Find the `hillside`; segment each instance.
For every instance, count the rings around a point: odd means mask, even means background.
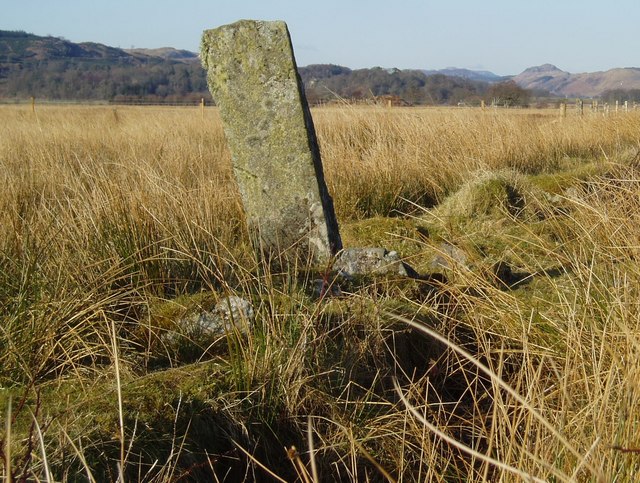
[[[176,60],[187,62],[199,62],[198,54],[190,51],[176,49],[169,47],[163,47],[165,48],[149,49],[142,48],[130,49],[125,49],[125,52],[135,55],[141,55],[154,57],[158,57],[163,59]]]
[[[128,51],[95,43],[74,43],[57,37],[43,37],[23,32],[0,31],[0,98],[16,99],[34,97],[55,100],[64,99],[120,101],[130,99],[154,101],[181,101],[209,96],[204,73],[195,54],[173,49],[159,49],[151,50],[139,49]]]
[[[595,97],[603,95],[607,91],[618,89],[630,90],[635,89],[640,89],[640,68],[617,68],[602,72],[572,74],[562,70],[551,64],[528,68],[512,79],[522,87],[532,90],[545,90],[555,95],[570,97]]]
[[[34,96],[42,99],[59,100],[66,99],[106,101],[193,102],[203,97],[211,102],[205,75],[196,53],[167,47],[154,49],[120,49],[92,42],[74,43],[62,38],[36,35],[20,31],[0,31],[0,100],[25,99]],[[310,103],[321,103],[344,99],[368,100],[381,95],[401,104],[421,105],[473,103],[486,96],[489,86],[512,79],[522,88],[535,92],[544,92],[563,97],[595,97],[640,100],[640,68],[617,68],[602,72],[572,74],[549,64],[529,68],[514,77],[502,77],[490,72],[456,68],[436,70],[403,70],[378,67],[353,70],[346,67],[328,64],[299,67]]]
[[[0,99],[25,99],[31,97],[54,100],[67,99],[88,100],[166,102],[190,102],[203,98],[211,100],[206,84],[206,77],[195,53],[168,47],[157,49],[119,49],[95,43],[74,43],[61,38],[39,36],[23,32],[0,31]],[[299,69],[310,103],[326,102],[338,99],[355,99],[368,100],[378,96],[389,96],[404,104],[451,104],[480,98],[487,89],[487,83],[469,79],[461,71],[452,76],[437,73],[430,75],[422,71],[376,68],[355,70],[335,65],[311,65]]]
[[[488,87],[488,83],[457,77],[446,76],[442,74],[428,75],[419,70],[406,70],[378,68],[352,70],[345,67],[332,65],[314,65],[298,69],[304,83],[307,96],[312,103],[331,101],[337,98],[352,99],[369,99],[380,96],[390,96],[403,103],[424,105],[443,104],[455,104],[464,101],[479,100],[485,93]]]
[[[135,56],[118,49],[95,43],[73,43],[61,38],[51,37],[42,37],[23,32],[0,31],[0,60],[4,65],[13,63],[23,65],[28,62],[39,61],[47,61],[59,59],[96,60],[122,60],[134,63],[142,60]]]
[[[509,79],[509,76],[500,76],[489,71],[479,71],[461,68],[449,67],[449,68],[437,70],[422,70],[427,75],[435,75],[440,74],[448,76],[465,78],[474,81],[479,81],[492,83],[505,81]]]

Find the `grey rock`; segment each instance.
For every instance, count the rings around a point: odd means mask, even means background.
[[[243,334],[249,333],[253,326],[255,316],[253,307],[251,303],[245,299],[235,296],[230,296],[224,298],[218,302],[211,313],[203,313],[201,316],[207,315],[200,320],[200,324],[206,332],[217,334],[227,333],[236,330]]]
[[[438,247],[439,252],[433,259],[430,264],[432,269],[437,270],[452,270],[456,268],[467,268],[467,256],[465,252],[459,248],[453,245],[447,243],[443,243]]]
[[[191,313],[180,320],[177,325],[180,327],[181,334],[195,340],[206,339],[223,336],[226,334],[236,331],[241,334],[246,335],[252,330],[255,316],[252,304],[248,301],[240,297],[234,296],[230,296],[224,298],[218,302],[212,310],[208,311],[204,310]],[[175,334],[168,337],[175,337]]]
[[[375,247],[367,248],[349,248],[342,251],[339,255],[333,266],[333,270],[344,276],[352,276],[378,274],[379,275],[397,275],[406,277],[410,275],[411,270],[401,260],[397,252],[393,251],[390,252],[383,248]]]
[[[231,153],[234,173],[238,183],[249,229],[260,253],[314,261],[320,264],[328,262],[342,247],[337,220],[324,178],[319,148],[313,123],[297,69],[288,29],[284,22],[244,20],[204,32],[201,44],[201,60],[207,72],[208,86],[218,107]]]

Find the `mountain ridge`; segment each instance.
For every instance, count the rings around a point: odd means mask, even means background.
[[[448,67],[444,69],[425,69],[421,70],[427,75],[435,75],[440,74],[455,77],[460,77],[472,80],[482,81],[491,83],[500,82],[510,79],[513,76],[501,76],[486,70],[473,70],[465,68],[452,67]]]
[[[640,68],[631,67],[610,69],[606,71],[588,72],[575,74],[560,69],[551,63],[525,69],[523,72],[513,77],[514,81],[523,88],[533,90],[545,90],[556,96],[567,97],[600,97],[608,91],[621,90],[631,90],[640,89]]]
[[[16,99],[34,97],[52,99],[104,100],[118,102],[194,102],[203,98],[212,102],[206,83],[206,75],[195,53],[168,47],[157,49],[121,49],[91,42],[75,43],[59,37],[43,37],[24,32],[0,31],[0,98]],[[460,77],[451,77],[440,74],[428,76],[418,70],[385,69],[378,67],[367,69],[356,69],[326,64],[298,68],[310,103],[321,103],[344,99],[372,100],[380,96],[390,96],[401,104],[454,104],[473,98],[478,102],[489,84]]]
[[[149,49],[144,48],[122,49],[93,42],[75,43],[60,37],[40,36],[22,31],[0,31],[0,97],[24,97],[34,95],[59,99],[68,98],[116,100],[125,97],[143,97],[152,99],[205,98],[210,99],[203,70],[197,53],[168,47]],[[403,69],[374,67],[367,69],[356,69],[330,64],[314,64],[298,68],[308,91],[317,101],[322,102],[333,96],[364,98],[370,96],[389,95],[403,98],[412,103],[457,103],[467,98],[480,98],[491,84],[512,80],[521,87],[536,92],[545,92],[562,97],[597,97],[611,91],[640,89],[640,68],[627,67],[598,72],[572,74],[549,63],[530,67],[515,76],[500,76],[485,70],[479,71],[454,67],[443,69]]]
[[[126,52],[135,55],[143,55],[153,57],[157,57],[170,60],[178,60],[188,62],[199,62],[199,58],[198,54],[187,50],[177,49],[170,47],[163,47],[161,48],[144,48],[122,49]]]
[[[34,97],[55,100],[65,99],[122,101],[138,99],[145,99],[151,102],[164,101],[194,101],[204,97],[210,100],[206,79],[199,61],[190,60],[191,54],[175,49],[134,49],[130,51],[93,42],[74,43],[63,38],[50,36],[44,37],[20,31],[0,31],[0,98],[16,99]]]

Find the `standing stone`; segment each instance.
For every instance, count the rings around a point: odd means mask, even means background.
[[[219,109],[232,156],[233,168],[239,186],[250,231],[258,235],[257,240],[262,250],[268,253],[307,258],[318,263],[327,263],[342,247],[332,200],[325,184],[319,148],[311,116],[298,73],[288,30],[284,22],[242,20],[233,24],[204,32],[201,45],[202,63],[208,73],[208,86]]]

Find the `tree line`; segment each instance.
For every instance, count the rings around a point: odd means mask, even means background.
[[[53,100],[75,99],[80,100],[98,100],[115,101],[133,98],[150,101],[182,101],[198,99],[209,96],[205,77],[199,64],[195,63],[171,63],[161,62],[136,66],[117,63],[74,62],[66,60],[44,60],[6,68],[0,75],[0,97],[11,98],[24,98],[32,96]]]
[[[336,99],[359,100],[374,100],[381,96],[393,96],[401,99],[409,105],[440,105],[479,104],[483,101],[492,104],[510,107],[528,105],[531,99],[531,93],[510,80],[493,83],[440,74],[427,74],[419,70],[406,70],[377,68],[353,70],[344,67],[332,65],[313,65],[299,69],[304,84],[307,97],[311,103],[325,103]]]
[[[24,32],[0,31],[0,100],[28,99],[33,96],[41,99],[62,100],[171,102],[195,102],[203,98],[211,102],[206,80],[206,74],[197,59],[179,60],[129,52],[124,50],[93,43],[76,44],[57,37],[42,37]],[[436,105],[479,104],[481,100],[501,105],[516,106],[528,105],[531,95],[511,81],[495,84],[440,74],[428,75],[423,71],[376,68],[353,70],[337,65],[313,65],[299,68],[309,103],[314,104],[324,103],[339,99],[362,101],[373,100],[381,96],[392,96],[409,105]]]
[[[0,102],[24,99],[32,97],[51,100],[81,100],[118,102],[131,101],[156,102],[198,102],[202,97],[210,104],[212,100],[207,87],[206,75],[197,58],[177,59],[146,55],[94,43],[77,44],[58,37],[41,37],[21,31],[0,31]],[[527,106],[537,98],[549,98],[549,93],[528,91],[512,81],[489,82],[416,70],[387,69],[379,67],[353,70],[339,65],[323,64],[300,67],[299,71],[309,102],[313,105],[339,100],[356,101],[373,101],[384,96],[390,96],[406,105],[479,105],[483,100],[486,104],[511,107]],[[640,89],[612,89],[602,93],[600,99],[604,102],[640,102]]]
[[[22,63],[4,64],[0,70],[0,98],[13,99],[28,98],[32,96],[52,100],[102,100],[109,101],[138,100],[164,102],[190,102],[204,98],[211,102],[204,70],[197,62],[169,62],[160,60],[139,65],[131,65],[124,62],[105,62],[63,60],[42,60]],[[299,68],[304,84],[307,97],[311,104],[326,103],[336,99],[365,100],[385,95],[397,96],[411,105],[454,105],[460,103],[478,103],[482,100],[495,100],[501,105],[527,105],[529,97],[525,91],[512,82],[492,84],[439,74],[428,76],[419,71],[394,71],[378,68],[349,71],[345,68],[336,68],[338,74],[318,79],[311,74],[322,67],[310,66]]]

